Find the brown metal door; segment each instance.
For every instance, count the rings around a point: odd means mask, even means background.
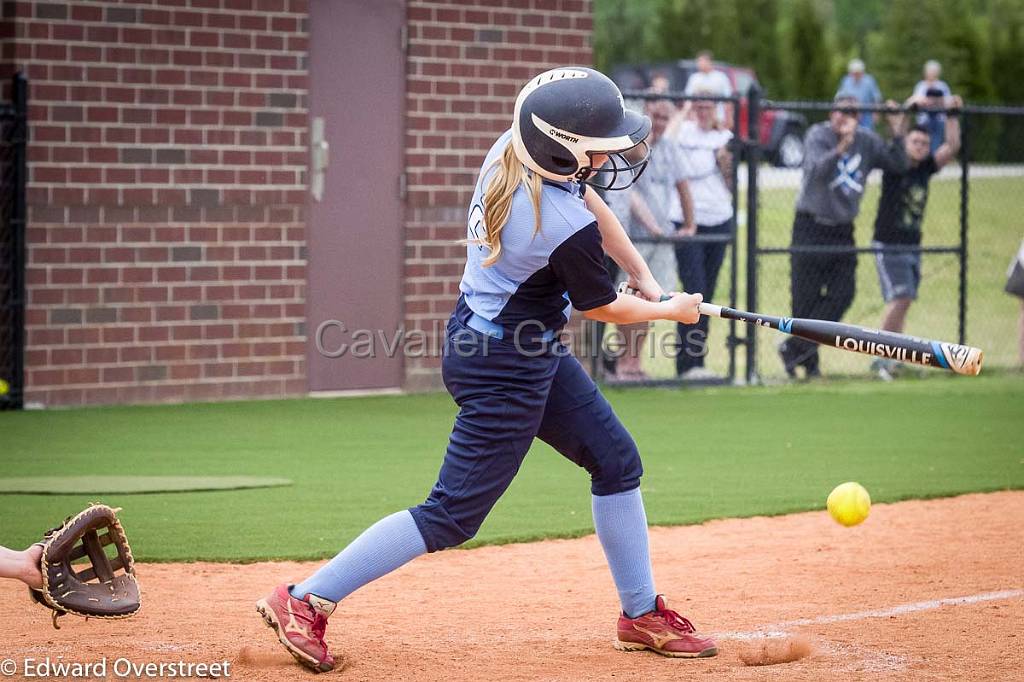
[[[309,210],[307,216],[308,274],[306,333],[308,386],[311,391],[372,389],[402,386],[403,373],[401,352],[388,353],[402,320],[402,201],[399,194],[403,166],[404,56],[401,39],[405,13],[402,0],[311,0],[310,5],[310,133],[311,153]],[[369,333],[374,338],[372,349],[364,341]],[[317,173],[322,174],[322,187],[318,186]]]

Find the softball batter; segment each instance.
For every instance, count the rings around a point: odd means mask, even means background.
[[[678,294],[659,302],[663,293],[618,221],[591,186],[613,189],[630,185],[645,168],[650,119],[626,109],[617,87],[605,76],[589,68],[570,67],[551,70],[532,79],[516,98],[513,126],[496,141],[483,162],[468,215],[466,264],[459,298],[447,327],[441,373],[446,387],[460,407],[436,484],[424,503],[379,520],[307,580],[295,585],[280,584],[256,607],[295,659],[318,672],[335,666],[324,639],[328,618],[345,596],[423,554],[456,546],[472,538],[517,472],[535,436],[590,473],[594,524],[621,601],[615,646],[623,650],[649,649],[668,656],[703,657],[718,653],[714,640],[697,634],[691,622],[670,609],[655,589],[648,548],[647,521],[639,487],[642,468],[636,445],[592,380],[556,337],[574,307],[590,318],[621,325],[661,319],[694,324],[700,295]],[[606,251],[629,276],[629,283],[647,298],[617,294],[602,261]]]

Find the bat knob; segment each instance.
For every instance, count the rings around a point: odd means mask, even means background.
[[[984,354],[982,350],[977,348],[971,347],[968,352],[967,357],[963,365],[963,370],[961,373],[972,376],[977,376],[980,372],[982,367]]]

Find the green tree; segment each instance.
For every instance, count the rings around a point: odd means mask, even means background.
[[[1002,0],[993,3],[992,9],[989,19],[989,41],[992,51],[992,78],[996,99],[1001,102],[1008,104],[1024,105],[1024,5],[1016,0]]]
[[[915,83],[921,78],[922,64],[929,59],[936,59],[943,64],[943,77],[955,91],[972,101],[988,101],[995,95],[991,77],[990,56],[977,19],[972,13],[972,0],[891,0],[883,19],[882,26],[873,59],[873,69],[886,96],[901,99],[909,96]]]
[[[786,86],[784,82],[780,56],[780,18],[777,0],[736,0],[736,28],[737,38],[729,58],[739,64],[752,66],[756,71],[766,96],[777,99],[784,97]]]
[[[615,64],[650,61],[652,57],[652,49],[656,43],[653,37],[658,11],[666,0],[644,0],[637,2],[622,2],[618,0],[595,0],[593,8],[594,27],[592,36],[595,67],[607,73]]]
[[[594,17],[594,61],[599,69],[606,70],[619,63],[645,62],[691,58],[700,50],[711,49],[718,59],[754,68],[770,97],[781,98],[789,86],[782,65],[782,44],[780,38],[781,14],[779,0],[722,0],[716,3],[705,0],[595,0],[593,7]]]
[[[664,59],[692,58],[698,51],[708,49],[714,50],[715,44],[714,16],[708,3],[691,0],[662,0],[657,17],[657,24],[654,35],[657,41],[654,52]]]
[[[858,56],[864,59],[869,59],[868,36],[880,28],[884,4],[883,0],[833,0],[833,16],[838,48],[840,52],[849,57]]]
[[[975,0],[892,0],[884,16],[875,57],[875,69],[885,96],[900,100],[909,96],[915,84],[921,77],[921,68],[926,59],[936,59],[943,65],[943,76],[954,92],[961,95],[969,103],[992,102],[995,96],[991,66],[992,55],[982,30],[986,22],[976,14]],[[969,117],[964,143],[969,142],[971,157],[976,160],[994,160],[999,146],[1000,121],[993,117]]]
[[[717,59],[730,62],[748,65],[741,57],[740,43],[748,38],[740,36],[739,27],[739,16],[751,12],[752,8],[740,0],[720,0],[712,2],[705,0],[688,0],[689,4],[706,6],[709,16],[712,34],[707,48],[713,51]]]
[[[815,0],[794,0],[791,7],[791,17],[787,43],[789,48],[787,61],[789,85],[787,95],[794,98],[815,100],[828,99],[834,94],[836,86],[832,65],[833,59],[828,44],[825,25]]]
[[[945,9],[941,14],[940,44],[947,60],[944,72],[947,80],[967,99],[979,102],[992,102],[995,96],[991,65],[992,55],[981,28],[981,20],[972,13],[972,0],[945,0],[939,4]]]
[[[935,16],[928,5],[930,0],[891,0],[884,17],[877,41],[873,43],[871,53],[871,68],[885,97],[902,100],[909,96],[915,83],[920,79],[922,65],[925,60],[937,56],[935,52],[936,43],[935,38],[939,29]]]
[[[988,35],[992,53],[992,77],[996,100],[1005,104],[1024,105],[1024,6],[1015,0],[996,0],[991,9]],[[1018,163],[1024,162],[1024,116],[1003,118],[997,157],[1000,161]]]

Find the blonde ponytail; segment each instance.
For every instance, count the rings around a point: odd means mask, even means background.
[[[484,267],[489,267],[498,261],[502,252],[501,233],[510,216],[513,196],[520,184],[524,185],[533,205],[535,218],[535,234],[541,230],[540,204],[542,192],[542,179],[540,175],[528,172],[515,154],[511,141],[491,167],[498,166],[483,195],[485,235],[475,242],[487,246],[491,253],[481,262]]]

